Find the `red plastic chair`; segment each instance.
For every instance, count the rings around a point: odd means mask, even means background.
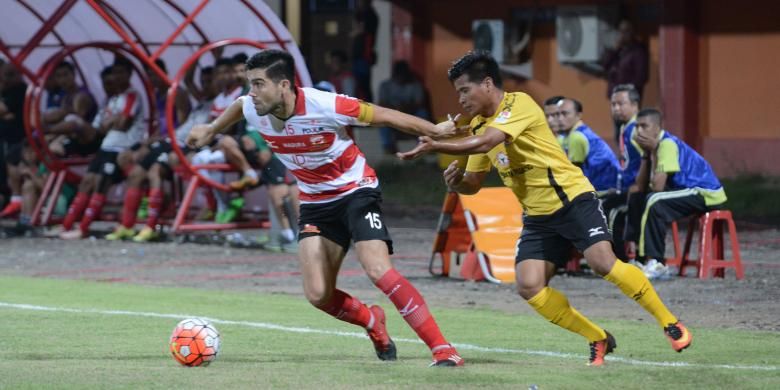
[[[680,259],[679,275],[684,276],[687,268],[695,266],[699,279],[706,279],[712,276],[724,278],[726,268],[734,268],[736,275],[736,279],[740,280],[744,278],[744,269],[742,265],[736,228],[730,210],[716,210],[705,213],[700,216],[692,218],[688,228],[684,250]],[[699,259],[689,259],[690,248],[692,243],[693,233],[697,228],[697,221],[699,229]],[[725,259],[724,242],[724,230],[728,225],[732,259]]]

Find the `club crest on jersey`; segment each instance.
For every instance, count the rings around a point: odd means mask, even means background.
[[[505,110],[499,113],[494,121],[501,124],[506,123],[507,121],[511,116],[511,111]]]
[[[503,152],[498,152],[496,156],[496,160],[500,167],[504,168],[508,168],[510,164],[508,156]]]

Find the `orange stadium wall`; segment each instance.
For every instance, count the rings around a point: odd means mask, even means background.
[[[455,0],[451,1],[434,0],[430,1],[412,1],[413,9],[403,2],[396,1],[404,10],[394,12],[394,21],[403,21],[405,12],[411,13],[416,20],[412,29],[416,39],[414,55],[412,62],[428,88],[432,99],[434,115],[439,118],[460,111],[456,96],[447,77],[447,71],[452,61],[473,48],[471,25],[473,19],[491,18],[508,20],[512,9],[539,5],[537,1],[499,0],[490,2],[489,8],[480,2]],[[522,91],[527,93],[540,103],[548,97],[559,94],[573,97],[581,101],[585,110],[584,119],[606,140],[612,144],[613,125],[610,116],[606,81],[570,66],[558,63],[554,21],[542,23],[536,23],[532,32],[532,57],[533,77],[527,80],[505,76],[505,89]],[[652,106],[657,105],[659,92],[658,69],[658,42],[657,25],[637,23],[638,34],[647,42],[650,50],[650,80],[646,86],[643,101]],[[545,1],[542,6],[570,5],[609,4],[608,1],[570,1]],[[425,19],[425,23],[416,22]],[[650,3],[646,1],[634,3]]]
[[[770,155],[780,148],[780,125],[769,118],[780,104],[780,77],[776,77],[780,64],[780,24],[775,19],[780,13],[780,1],[760,0],[752,8],[730,0],[692,1],[698,58],[698,73],[693,84],[698,89],[690,96],[698,99],[697,129],[691,132],[698,141],[694,142],[720,176],[733,176],[744,173],[760,173],[768,175],[780,175],[780,164],[771,164]],[[471,23],[473,19],[492,18],[508,20],[511,9],[521,7],[591,4],[615,4],[608,1],[569,1],[494,0],[488,8],[482,2],[459,0],[432,0],[426,1],[394,0],[393,23],[410,23],[411,38],[407,48],[393,47],[395,57],[409,59],[415,69],[422,77],[431,95],[434,115],[439,118],[461,110],[446,75],[450,62],[472,48]],[[535,24],[532,36],[532,53],[533,75],[530,80],[507,78],[505,89],[528,92],[538,103],[555,94],[569,95],[580,100],[585,108],[584,118],[603,137],[612,144],[612,127],[607,97],[605,80],[558,62],[554,23]],[[661,107],[662,84],[659,78],[663,43],[659,38],[659,20],[643,21],[636,17],[638,7],[654,4],[663,9],[664,1],[673,2],[678,0],[624,2],[623,10],[636,24],[637,33],[648,45],[650,52],[650,76],[643,99],[644,107]],[[681,134],[691,130],[669,128],[673,132]]]
[[[746,7],[743,3],[725,0],[709,0],[701,2],[700,25],[700,101],[701,107],[699,118],[704,154],[720,175],[729,176],[745,173],[760,173],[776,176],[780,175],[780,168],[776,155],[780,147],[780,121],[775,117],[780,105],[780,23],[777,18],[780,13],[780,1],[757,1]]]

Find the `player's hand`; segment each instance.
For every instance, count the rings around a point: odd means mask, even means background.
[[[425,136],[421,136],[419,139],[419,143],[412,150],[405,152],[399,152],[395,155],[402,160],[411,160],[435,150],[434,145],[434,141],[431,137]]]
[[[213,140],[214,134],[210,130],[210,126],[207,124],[198,124],[193,127],[188,135],[186,140],[186,144],[190,147],[196,149],[207,145]]]
[[[641,131],[637,131],[636,136],[636,140],[642,149],[648,152],[651,152],[655,150],[659,143],[658,139],[654,137],[650,137]]]
[[[452,161],[443,173],[445,183],[449,188],[453,188],[462,182],[464,175],[464,171],[458,167],[458,160]]]
[[[470,127],[468,124],[463,126],[457,126],[457,122],[461,114],[457,114],[455,117],[451,117],[448,113],[448,120],[435,125],[436,129],[436,134],[431,137],[436,139],[456,137],[468,134],[470,131]]]

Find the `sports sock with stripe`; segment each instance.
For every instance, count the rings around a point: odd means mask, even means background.
[[[426,303],[417,289],[405,278],[394,269],[391,268],[374,284],[384,292],[397,309],[403,318],[429,348],[433,349],[448,344],[441,332],[434,318],[430,313]]]
[[[640,269],[617,259],[612,269],[604,278],[606,280],[614,284],[627,296],[631,298],[641,305],[644,309],[654,316],[658,323],[663,327],[676,323],[677,319],[662,302],[651,283]]]
[[[367,328],[373,316],[367,307],[358,299],[353,297],[341,290],[335,289],[331,300],[327,303],[316,307],[337,319],[356,325]]]
[[[590,321],[570,305],[566,296],[560,292],[550,287],[546,287],[527,301],[539,314],[554,324],[585,337],[589,342],[593,342],[605,339],[606,335],[605,331]]]

